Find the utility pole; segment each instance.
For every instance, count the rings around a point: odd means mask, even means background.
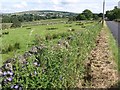
[[[105,15],[105,0],[103,2],[103,18],[102,25],[104,25]]]

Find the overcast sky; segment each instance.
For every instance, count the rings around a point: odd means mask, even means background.
[[[102,12],[102,4],[103,0],[0,0],[0,14],[1,12],[4,13],[9,13],[18,12],[32,10],[51,10],[66,11],[80,13],[84,10],[86,9],[90,9],[91,11],[95,13],[99,13]],[[106,10],[110,10],[114,8],[114,6],[118,6],[118,3],[120,0],[106,0]]]

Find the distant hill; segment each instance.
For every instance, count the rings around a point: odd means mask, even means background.
[[[33,10],[29,11],[26,11],[13,13],[4,13],[4,15],[17,15],[30,14],[36,15],[45,16],[49,14],[51,15],[60,16],[66,16],[64,17],[69,16],[75,16],[79,14],[77,13],[69,12],[65,11],[61,11],[47,10]]]
[[[3,23],[10,23],[16,21],[25,22],[41,20],[51,19],[66,18],[75,17],[79,15],[76,13],[70,12],[60,11],[46,10],[33,10],[31,11],[27,11],[12,13],[3,13],[2,16],[3,19],[2,20]]]

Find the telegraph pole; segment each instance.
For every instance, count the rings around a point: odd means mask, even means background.
[[[102,25],[104,25],[105,15],[105,0],[103,2],[103,16]]]

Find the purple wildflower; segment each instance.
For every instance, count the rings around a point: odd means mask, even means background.
[[[20,87],[17,85],[15,85],[14,88],[17,89]]]
[[[13,72],[9,71],[7,71],[7,75],[8,74],[12,76],[13,74]]]
[[[3,75],[6,76],[7,74],[6,70],[4,73],[3,71]]]
[[[12,77],[7,78],[8,81],[11,82],[12,81]]]

